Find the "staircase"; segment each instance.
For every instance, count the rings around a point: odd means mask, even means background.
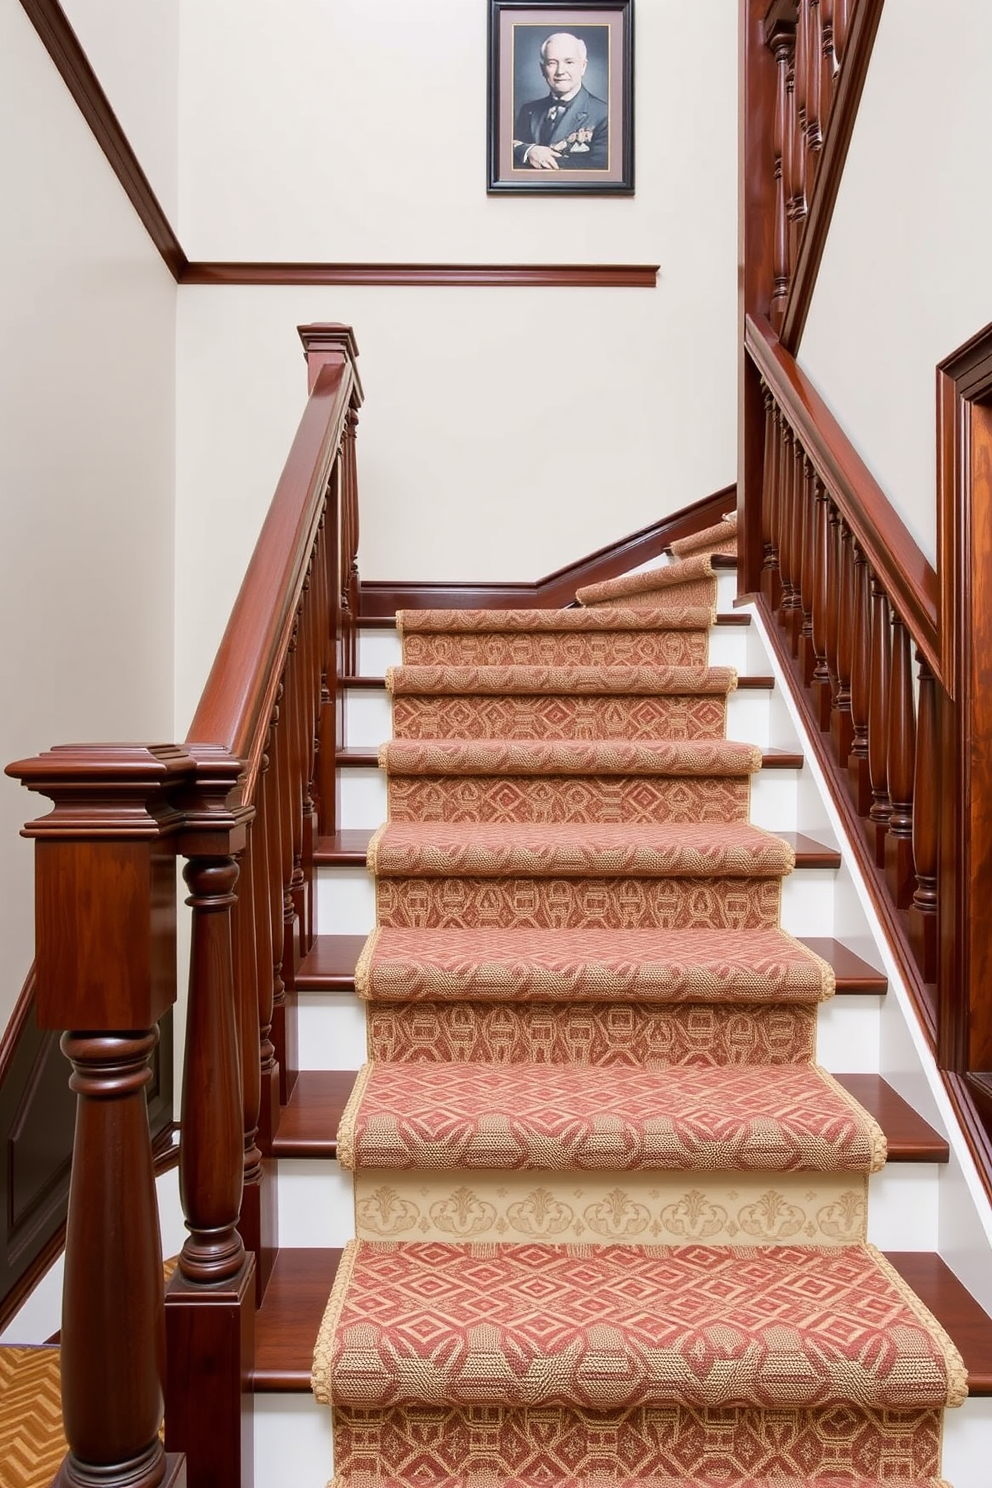
[[[458,962],[462,921],[433,941],[422,931],[423,869],[411,857],[463,859],[437,892],[450,895],[467,857],[485,889],[506,832],[451,824],[452,802],[513,795],[509,873],[517,879],[549,843],[567,854],[574,829],[548,818],[546,771],[521,789],[527,755],[551,753],[585,816],[588,795],[606,791],[612,817],[646,793],[648,820],[665,811],[684,818],[665,844],[641,842],[637,823],[593,828],[594,874],[627,849],[712,852],[728,828],[701,828],[676,805],[688,767],[669,771],[659,799],[657,745],[617,741],[589,767],[590,744],[500,744],[517,703],[432,692],[415,668],[456,665],[449,630],[438,662],[419,623],[406,628],[406,668],[393,675],[393,717],[405,734],[490,733],[490,743],[448,742],[442,764],[405,738],[388,751],[390,830],[379,750],[392,730],[384,673],[404,661],[394,625],[365,626],[358,641],[358,675],[348,678],[337,834],[317,843],[316,939],[297,974],[299,1073],[276,1132],[280,1248],[255,1328],[255,1482],[314,1484],[331,1471],[331,1413],[310,1395],[313,1343],[344,1252],[346,1261],[320,1336],[315,1387],[338,1402],[338,1469],[348,1480],[484,1475],[497,1478],[632,1477],[739,1485],[774,1475],[793,1488],[837,1470],[841,1482],[931,1481],[938,1469],[939,1405],[958,1396],[956,1350],[942,1348],[942,1324],[962,1353],[972,1395],[944,1418],[944,1472],[957,1488],[983,1483],[982,1429],[992,1378],[992,1324],[936,1252],[978,1252],[980,1220],[967,1209],[962,1165],[944,1136],[921,1050],[890,971],[793,706],[755,613],[733,609],[734,558],[716,533],[717,556],[676,559],[662,581],[688,576],[683,607],[704,604],[714,567],[719,575],[716,620],[695,644],[693,626],[663,633],[654,621],[623,644],[656,666],[709,668],[701,731],[711,739],[713,696],[733,742],[700,815],[750,816],[734,829],[739,851],[769,853],[768,831],[784,841],[760,888],[781,900],[781,930],[761,929],[782,987],[764,1029],[742,1009],[732,1037],[762,1043],[756,1068],[733,1044],[681,1070],[672,1131],[654,1132],[650,1118],[667,1099],[653,1058],[588,1055],[590,1045],[617,1037],[601,1020],[557,1035],[583,1044],[580,1063],[499,1064],[509,1040],[544,1038],[542,1023],[468,1036],[456,1013],[513,981],[526,1006],[519,955],[494,941],[481,978]],[[746,1293],[777,1285],[768,1261],[790,1268],[788,1289],[815,1291],[833,1322],[869,1308],[895,1309],[916,1361],[896,1353],[885,1366],[895,1392],[865,1404],[877,1438],[871,1449],[815,1457],[833,1396],[797,1397],[813,1354],[792,1335],[778,1384],[728,1431],[726,1399],[735,1398],[772,1306],[721,1314],[714,1325],[745,1332],[732,1386],[709,1398],[682,1379],[664,1408],[679,1411],[678,1439],[709,1410],[709,1447],[664,1454],[644,1420],[663,1398],[629,1379],[645,1361],[633,1338],[644,1298],[660,1286],[657,1255],[642,1246],[675,1245],[664,1261],[671,1307],[719,1288]],[[588,932],[547,931],[541,998],[602,997],[602,967],[640,1001],[659,964],[699,977],[698,954],[636,928],[641,966],[589,960]],[[466,1317],[501,1328],[498,1364],[470,1347],[466,1365],[476,1382],[457,1386],[427,1361],[457,1347],[437,1322],[437,1289],[463,1289],[466,1257],[481,1266]],[[515,1303],[537,1282],[538,1318],[554,1315],[560,1353],[582,1346],[567,1330],[580,1315],[608,1341],[584,1383],[556,1374]],[[470,661],[527,668],[551,657],[534,616]],[[761,1129],[754,1101],[770,1060],[793,1081],[792,1120]],[[584,600],[632,606],[657,589],[657,576],[634,575]],[[769,1420],[806,1409],[792,1445],[761,1455],[740,1443],[769,1437]],[[717,931],[704,974],[745,984],[747,967],[730,968]],[[411,985],[421,976],[464,984],[444,1010]],[[850,1356],[816,1349],[817,1366],[850,1393]],[[539,1413],[545,1400],[570,1420],[572,1459]],[[543,1381],[537,1404],[506,1377],[506,1359]],[[625,701],[649,742],[661,731],[635,688]],[[540,711],[556,736],[569,702],[552,691]],[[706,1208],[748,1215],[743,1230],[701,1223]],[[372,837],[382,932],[358,962],[376,918],[376,891],[365,864]],[[355,1083],[367,1057],[365,1012],[354,991],[372,1002],[371,1046],[379,1064]],[[575,1424],[589,1410],[610,1416],[608,1438]],[[614,696],[594,703],[608,733],[622,708]],[[381,1379],[390,1326],[398,1375]],[[729,1175],[760,1129],[761,1154]],[[385,1297],[398,1311],[370,1344]],[[588,695],[577,706],[579,738],[590,734]],[[699,1039],[689,1019],[663,1039]],[[806,1063],[813,1024],[820,1076]],[[574,1271],[559,1264],[564,1243],[575,1248]],[[544,1445],[521,1454],[514,1432],[537,1441]],[[938,1321],[917,1311],[906,1282]],[[626,780],[627,806],[618,806],[617,780]],[[866,1369],[853,1393],[875,1388]],[[856,1254],[860,1271],[834,1274]]]

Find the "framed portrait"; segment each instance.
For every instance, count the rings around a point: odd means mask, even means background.
[[[633,92],[633,0],[575,0],[571,3],[533,3],[529,0],[489,0],[488,185],[489,193],[542,194],[632,194],[634,189]]]

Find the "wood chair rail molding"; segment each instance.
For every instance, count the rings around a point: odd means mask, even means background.
[[[714,523],[737,506],[737,487],[731,484],[641,530],[534,581],[460,583],[405,580],[362,580],[359,619],[379,619],[391,617],[400,608],[555,608],[573,603],[576,587],[608,579],[661,555],[670,543]]]
[[[762,316],[746,317],[744,348],[796,431],[822,482],[831,488],[855,536],[907,624],[937,678],[944,683],[944,661],[939,635],[940,600],[937,575],[810,380],[805,375]]]

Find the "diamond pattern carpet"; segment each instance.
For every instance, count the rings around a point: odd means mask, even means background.
[[[647,1484],[659,1488],[939,1488],[941,1412],[964,1399],[967,1378],[956,1348],[866,1237],[868,1177],[885,1163],[885,1138],[875,1122],[815,1061],[816,1006],[835,990],[831,968],[779,928],[781,885],[796,863],[791,846],[747,820],[760,751],[725,738],[733,670],[706,665],[717,588],[711,555],[735,551],[734,517],[682,543],[669,564],[578,591],[579,607],[561,611],[401,612],[403,663],[389,673],[395,739],[381,750],[390,817],[369,846],[378,921],[357,965],[356,989],[367,1010],[369,1054],[338,1131],[339,1161],[355,1175],[357,1237],[342,1260],[314,1353],[314,1393],[332,1407],[339,1488]]]

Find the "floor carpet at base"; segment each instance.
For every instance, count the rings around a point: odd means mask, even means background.
[[[388,674],[395,737],[381,752],[390,816],[369,847],[378,914],[355,977],[367,1010],[369,1054],[339,1129],[339,1159],[355,1176],[357,1236],[343,1257],[314,1354],[314,1392],[333,1408],[335,1467],[339,1486],[652,1484],[659,1488],[933,1487],[939,1479],[942,1412],[967,1392],[962,1361],[941,1328],[866,1238],[868,1177],[885,1163],[885,1138],[870,1116],[815,1061],[816,1008],[835,991],[831,968],[779,927],[782,882],[796,862],[790,845],[747,820],[760,749],[726,740],[727,700],[737,675],[707,662],[717,590],[711,554],[735,551],[732,518],[683,545],[668,565],[578,591],[579,606],[561,611],[405,611],[398,618],[404,662]]]

